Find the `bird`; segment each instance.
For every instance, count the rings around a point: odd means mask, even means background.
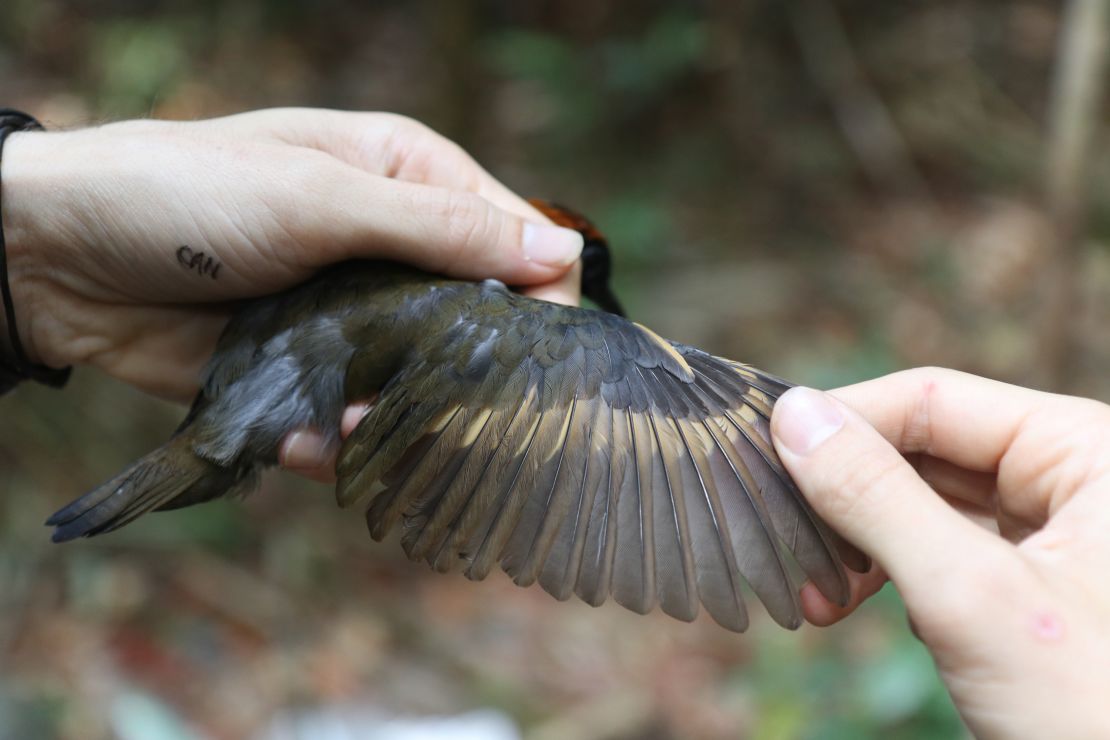
[[[693,621],[702,607],[724,628],[742,633],[751,623],[744,592],[751,589],[775,622],[793,630],[803,621],[798,588],[804,575],[832,602],[845,606],[850,595],[847,569],[866,572],[868,559],[823,522],[803,497],[772,447],[769,423],[774,403],[792,384],[754,367],[669,340],[626,318],[609,285],[611,268],[607,241],[588,220],[568,208],[533,200],[554,223],[579,230],[584,239],[582,290],[600,309],[564,306],[524,297],[497,281],[463,282],[383,261],[349,261],[325,269],[299,286],[245,303],[220,336],[187,416],[166,443],[49,517],[55,543],[111,532],[152,511],[166,511],[251,492],[262,469],[277,464],[280,441],[295,428],[322,429],[338,447],[336,497],[340,507],[363,511],[371,536],[379,541],[397,526],[408,558],[479,581],[499,566],[521,587],[536,583],[560,601],[574,595],[596,607],[609,598],[639,614],[658,608],[678,620]],[[378,399],[345,441],[337,438],[343,408],[376,395]]]

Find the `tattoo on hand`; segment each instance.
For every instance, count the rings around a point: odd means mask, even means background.
[[[195,271],[202,276],[208,276],[215,280],[222,265],[216,258],[208,255],[203,251],[195,251],[185,244],[176,249],[176,256],[179,264],[187,269]]]

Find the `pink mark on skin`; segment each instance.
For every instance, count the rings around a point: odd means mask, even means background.
[[[1063,639],[1065,628],[1063,619],[1057,614],[1052,612],[1042,612],[1035,615],[1032,622],[1032,629],[1034,636],[1043,641],[1048,642],[1058,642]]]

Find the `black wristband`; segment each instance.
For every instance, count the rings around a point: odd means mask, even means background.
[[[52,368],[30,362],[19,338],[14,305],[9,284],[2,219],[0,219],[0,290],[8,332],[10,356],[0,350],[0,393],[6,392],[20,382],[29,379],[54,387],[62,387],[70,377],[71,368]],[[9,134],[15,132],[43,130],[42,125],[32,116],[12,109],[0,108],[0,161],[1,165],[4,144]],[[2,180],[0,180],[0,198],[2,198]]]

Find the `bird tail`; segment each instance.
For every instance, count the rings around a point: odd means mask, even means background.
[[[172,508],[213,498],[226,492],[237,477],[233,470],[219,466],[194,454],[186,438],[176,437],[161,447],[135,462],[120,474],[83,495],[55,513],[46,521],[46,525],[55,527],[52,538],[54,542],[64,542],[80,537],[88,537],[118,529],[146,513],[159,508]]]

